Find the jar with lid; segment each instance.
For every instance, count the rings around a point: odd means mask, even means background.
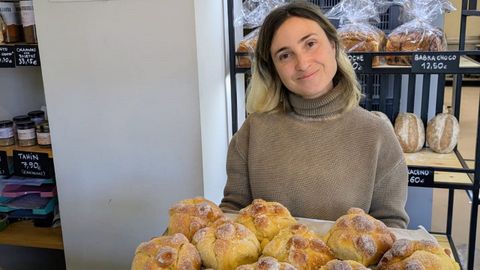
[[[35,125],[33,121],[27,121],[23,122],[20,122],[16,123],[17,132],[18,138],[18,145],[21,146],[32,146],[36,144],[36,138]]]
[[[2,120],[4,121],[0,121],[0,146],[9,146],[14,144],[15,142],[13,128],[13,122],[9,120]]]
[[[9,43],[21,42],[23,39],[23,32],[20,14],[20,4],[18,0],[0,0],[0,17],[2,17],[4,25],[2,31],[4,42]]]
[[[37,125],[45,121],[45,112],[40,110],[35,110],[37,111],[32,111],[28,113],[28,117],[29,116],[31,121],[32,121]]]
[[[37,140],[37,144],[42,147],[51,147],[51,142],[49,125],[48,121],[44,121],[36,126],[36,132]]]
[[[26,115],[19,115],[14,117],[13,116],[13,120],[12,118],[14,124],[13,126],[13,130],[16,142],[17,140],[18,142],[18,135],[16,125],[16,123],[20,122],[31,121],[30,116]]]
[[[20,0],[20,6],[21,20],[23,28],[24,39],[26,43],[37,43],[37,37],[35,20],[34,13],[33,4],[33,0]]]

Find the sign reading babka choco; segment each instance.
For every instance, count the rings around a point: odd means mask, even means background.
[[[371,70],[372,62],[372,58],[371,56],[367,54],[354,53],[350,53],[349,52],[348,57],[352,65],[355,72],[366,72]]]
[[[409,186],[431,187],[435,186],[434,185],[434,171],[429,169],[424,169],[408,168],[408,178]]]
[[[0,151],[0,175],[9,175],[9,166],[6,152],[4,151]]]
[[[459,68],[459,55],[451,54],[447,53],[441,54],[443,53],[414,53],[412,58],[412,72],[417,73],[446,73],[450,72]]]
[[[15,67],[14,47],[15,46],[1,45],[0,46],[0,67],[5,68],[11,68]]]
[[[15,47],[15,51],[16,65],[19,66],[40,66],[40,61],[38,49],[37,45],[16,45]]]
[[[47,153],[28,152],[24,151],[18,151],[14,150],[13,154],[14,174],[20,176],[39,178],[53,178],[53,161],[49,158]]]

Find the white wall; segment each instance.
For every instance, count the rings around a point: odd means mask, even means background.
[[[220,35],[203,36],[207,26],[195,27],[195,17],[206,19],[208,10],[200,9],[193,1],[118,0],[114,1],[63,2],[35,1],[35,7],[46,99],[49,112],[66,259],[68,269],[128,269],[134,250],[139,243],[163,232],[168,221],[168,209],[174,201],[203,194],[202,165],[206,168],[205,173],[219,190],[206,188],[208,197],[217,199],[224,185],[220,180],[224,174],[225,138],[225,93],[222,87],[225,76],[222,64],[224,52],[218,43],[210,48],[204,44],[212,39],[218,42]],[[218,94],[213,102],[207,101],[207,96]],[[209,128],[217,128],[218,137],[211,133]],[[215,9],[216,23],[221,6]],[[196,40],[196,30],[203,35]],[[211,117],[217,122],[210,124]],[[209,52],[213,57],[207,61]]]

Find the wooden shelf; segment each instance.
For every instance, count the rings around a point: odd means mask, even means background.
[[[0,151],[5,151],[7,154],[7,156],[13,156],[13,150],[22,151],[34,152],[43,153],[47,153],[50,159],[51,158],[53,157],[52,150],[51,148],[46,148],[38,146],[38,145],[26,147],[22,147],[17,145],[12,145],[14,146],[1,147],[0,145]]]
[[[36,227],[34,226],[32,221],[25,220],[27,221],[21,221],[10,224],[2,231],[0,233],[0,244],[20,246],[40,248],[56,249],[63,250],[63,243],[62,236],[61,227],[52,228]]]

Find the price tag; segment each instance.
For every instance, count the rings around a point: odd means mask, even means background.
[[[35,45],[16,45],[15,47],[15,51],[16,65],[19,66],[40,66],[40,60],[39,56],[38,47]]]
[[[53,178],[53,163],[46,153],[29,152],[19,151],[14,150],[13,154],[14,174],[18,176],[32,177],[37,178]]]
[[[412,73],[446,73],[450,71],[455,70],[459,67],[459,56],[451,54],[438,54],[418,53],[414,53],[412,61]]]
[[[10,175],[10,171],[9,168],[10,168],[6,152],[4,151],[0,151],[0,175]]]
[[[10,68],[16,67],[15,66],[15,60],[14,47],[12,46],[0,45],[0,67],[5,68],[5,67]]]
[[[408,176],[409,186],[431,187],[435,186],[434,185],[434,172],[433,170],[425,169],[419,169],[409,168],[408,171]]]
[[[348,57],[352,65],[355,72],[366,72],[371,70],[372,62],[372,57],[369,55],[354,53],[350,54],[348,54]]]

